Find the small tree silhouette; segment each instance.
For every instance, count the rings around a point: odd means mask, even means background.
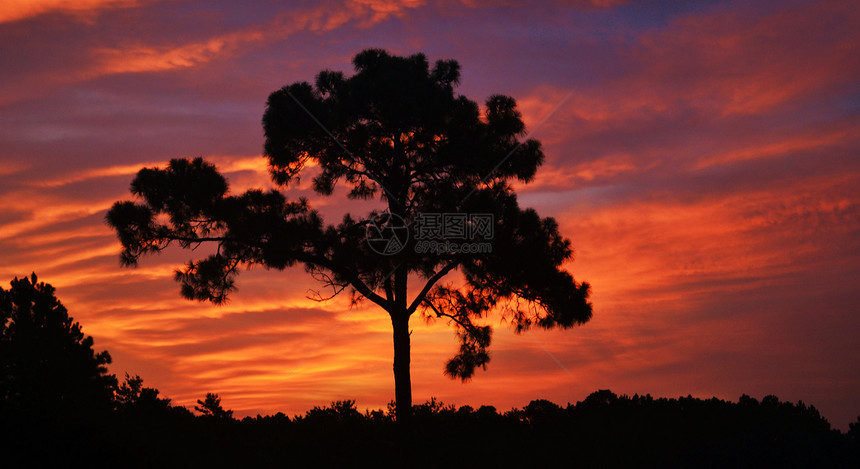
[[[9,290],[0,289],[0,412],[7,417],[11,415],[26,415],[35,420],[55,421],[74,414],[75,418],[110,409],[116,382],[115,376],[107,372],[106,365],[112,361],[108,351],[94,352],[92,337],[83,335],[80,324],[75,322],[61,302],[56,298],[54,287],[38,280],[34,272],[29,278],[14,279]]]
[[[217,418],[232,419],[233,411],[231,410],[225,410],[221,405],[221,399],[217,394],[211,393],[207,393],[204,400],[197,400],[198,405],[193,408],[204,416],[209,416]]]
[[[129,409],[134,408],[146,411],[150,411],[154,409],[158,409],[162,410],[171,408],[171,399],[159,397],[159,390],[155,388],[143,387],[143,380],[138,374],[133,377],[126,373],[124,382],[118,387],[115,393],[115,401],[119,409]]]
[[[36,274],[27,277],[14,279],[9,290],[0,287],[0,444],[3,467],[51,467],[93,465],[93,457],[104,455],[106,424],[110,417],[116,380],[105,368],[112,361],[108,352],[94,352],[92,337],[86,336],[56,296],[53,286],[38,281]]]
[[[122,243],[122,264],[135,266],[142,256],[158,252],[174,242],[187,249],[209,242],[218,246],[208,258],[191,261],[176,275],[185,298],[220,303],[226,299],[242,266],[282,269],[299,263],[335,295],[350,288],[355,301],[365,297],[382,308],[393,322],[396,421],[406,426],[412,413],[409,318],[416,312],[445,320],[456,327],[460,350],[445,366],[446,375],[465,380],[489,362],[490,327],[476,321],[495,308],[520,332],[532,326],[567,328],[590,320],[589,284],[579,283],[561,266],[573,256],[569,241],[560,235],[556,221],[520,207],[510,181],[530,182],[544,157],[539,141],[522,138],[526,130],[512,97],[491,95],[482,114],[477,103],[453,92],[461,77],[457,61],[437,61],[431,69],[423,53],[401,58],[373,48],[354,56],[355,75],[347,79],[341,72],[321,71],[313,84],[297,82],[270,94],[263,120],[266,153],[274,183],[287,188],[307,165],[315,165],[314,190],[330,196],[339,180],[349,185],[349,199],[380,199],[383,206],[360,218],[346,212],[340,224],[326,226],[306,200],[289,201],[281,192],[254,190],[231,196],[227,182],[214,166],[200,159],[173,159],[166,169],[142,168],[130,188],[143,202],[116,202],[106,217]],[[476,231],[493,249],[461,250],[442,239],[421,246],[409,232],[421,226],[423,236],[438,237],[440,227],[454,240]],[[457,269],[466,282],[441,284],[443,277]]]

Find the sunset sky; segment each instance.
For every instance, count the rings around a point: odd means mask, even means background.
[[[263,157],[261,120],[268,93],[296,81],[310,81],[324,68],[352,73],[351,57],[365,48],[378,47],[401,56],[423,51],[430,61],[455,58],[462,67],[460,93],[480,103],[496,92],[516,98],[531,137],[543,142],[547,160],[531,184],[518,186],[521,203],[557,220],[577,255],[566,267],[577,279],[592,283],[594,316],[587,325],[564,331],[534,330],[518,335],[495,316],[491,363],[468,383],[448,379],[441,371],[459,345],[449,325],[411,319],[413,399],[420,403],[434,396],[446,403],[511,409],[541,397],[565,405],[600,389],[667,397],[777,397],[814,405],[837,428],[845,429],[860,413],[860,1],[656,1],[576,0],[539,2],[346,0],[325,2],[136,0],[5,0],[0,3],[0,285],[33,272],[51,285],[98,349],[111,351],[111,373],[135,375],[186,407],[213,391],[239,416],[285,412],[290,416],[339,399],[356,399],[360,408],[383,408],[394,396],[390,319],[369,301],[351,309],[346,294],[322,304],[306,298],[319,285],[301,269],[243,272],[229,304],[221,307],[182,300],[172,272],[197,254],[176,249],[143,260],[135,270],[119,266],[120,244],[103,219],[113,201],[130,199],[129,184],[139,168],[165,164],[170,158],[204,156],[226,174],[235,193],[251,187],[272,188]],[[330,223],[357,206],[337,191],[332,197],[315,196],[304,179],[288,196],[307,195]]]

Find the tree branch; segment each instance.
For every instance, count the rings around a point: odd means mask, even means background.
[[[413,301],[407,310],[408,315],[412,315],[424,299],[435,283],[456,267],[459,263],[456,261],[452,261],[428,279],[426,284]]]
[[[459,325],[465,330],[469,332],[473,326],[470,324],[465,324],[451,314],[445,313],[440,310],[428,299],[424,299],[423,302],[425,303],[433,310],[437,317],[446,317],[452,320]]]
[[[389,301],[377,294],[365,283],[360,278],[356,273],[343,269],[338,268],[334,263],[324,257],[308,254],[301,254],[297,256],[297,260],[308,264],[323,267],[340,276],[347,280],[356,290],[367,298],[387,311],[390,311],[392,305]]]

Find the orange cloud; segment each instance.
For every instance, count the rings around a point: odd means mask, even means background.
[[[251,43],[261,41],[264,37],[262,33],[255,31],[242,31],[209,39],[205,41],[192,43],[179,46],[171,46],[160,48],[144,46],[137,46],[115,49],[100,49],[95,51],[99,64],[96,69],[89,72],[94,76],[106,74],[150,72],[155,72],[194,67],[220,57],[231,54],[239,48]]]
[[[157,47],[142,45],[114,48],[105,48],[94,51],[97,58],[97,66],[87,73],[91,76],[122,73],[156,72],[195,67],[215,59],[228,57],[256,43],[278,41],[300,32],[313,33],[326,32],[339,28],[352,21],[357,21],[360,27],[369,27],[394,16],[401,16],[408,10],[422,6],[423,2],[419,0],[405,0],[398,2],[383,2],[371,0],[349,0],[339,5],[328,3],[297,11],[285,12],[269,22],[197,42],[177,46]]]
[[[809,262],[823,261],[828,255],[828,243],[848,235],[860,225],[860,208],[850,189],[860,175],[855,173],[838,176],[829,175],[812,178],[779,188],[769,187],[732,194],[704,194],[701,201],[686,202],[681,194],[671,198],[631,202],[588,210],[578,204],[561,216],[564,231],[572,234],[579,255],[572,270],[595,286],[595,305],[606,301],[608,295],[627,305],[644,298],[658,302],[692,302],[697,297],[733,294],[762,287],[787,275],[795,275],[807,270]]]
[[[618,177],[646,169],[638,167],[636,159],[633,155],[621,154],[603,156],[591,161],[586,161],[568,166],[545,165],[538,170],[534,180],[527,184],[516,183],[515,186],[521,193],[560,190],[567,190],[581,186],[587,183],[600,184],[609,182]]]
[[[66,185],[95,179],[124,176],[134,176],[141,168],[150,167],[166,166],[166,162],[144,162],[127,165],[100,167],[75,171],[57,177],[35,180],[27,184],[36,187],[58,187]],[[221,173],[229,176],[233,173],[244,171],[268,175],[267,160],[260,155],[247,156],[235,155],[207,155],[206,160],[215,164]]]
[[[0,161],[0,176],[5,176],[14,174],[26,169],[30,166],[24,162],[16,161]]]
[[[860,69],[850,58],[860,45],[860,36],[854,26],[860,18],[860,11],[855,2],[836,0],[780,10],[763,17],[748,16],[735,12],[720,12],[706,15],[685,17],[677,21],[668,29],[644,36],[638,55],[647,73],[644,84],[626,80],[632,94],[641,96],[656,90],[655,96],[668,104],[694,106],[705,112],[717,112],[720,116],[759,114],[787,102],[833,86],[849,84]]]
[[[801,151],[814,150],[829,147],[843,143],[857,142],[860,138],[860,130],[855,122],[846,122],[844,128],[828,129],[813,128],[809,130],[804,130],[802,134],[786,136],[777,141],[752,145],[701,158],[695,165],[696,170],[702,169],[717,165],[732,164],[751,160],[784,156]]]
[[[556,0],[552,3],[579,7],[588,7],[609,8],[627,3],[627,0]],[[510,0],[502,2],[495,0],[458,0],[457,3],[470,8],[480,8],[490,6],[497,6],[500,4],[507,6],[524,6],[528,7],[534,5],[530,3],[514,0]]]
[[[0,23],[17,21],[49,13],[60,13],[73,15],[83,19],[88,19],[103,9],[126,8],[137,6],[141,4],[141,0],[5,0],[0,7]]]
[[[136,42],[123,43],[112,47],[97,47],[86,51],[91,61],[66,70],[52,70],[51,74],[28,75],[15,82],[5,84],[0,99],[0,106],[31,97],[34,92],[44,93],[47,87],[55,87],[115,74],[161,72],[195,68],[215,60],[226,60],[259,45],[279,41],[300,33],[315,34],[334,31],[351,23],[360,28],[368,28],[394,17],[400,17],[425,4],[419,0],[404,0],[397,2],[385,2],[369,0],[346,0],[342,2],[332,1],[295,11],[286,11],[267,22],[183,44],[159,45]],[[55,11],[75,14],[82,18],[89,18],[102,9],[134,6],[139,4],[141,0],[87,0],[78,2],[61,0],[19,1],[0,7],[0,21],[10,21]]]
[[[71,221],[95,214],[109,207],[113,201],[105,198],[98,202],[61,201],[35,192],[17,192],[0,195],[0,205],[14,207],[19,211],[36,214],[36,217],[29,217],[20,221],[16,221],[0,226],[0,240],[15,238],[51,225]]]
[[[382,0],[351,0],[346,2],[346,8],[351,10],[360,15],[369,10],[371,13],[370,17],[364,24],[365,27],[375,24],[393,16],[398,17],[402,16],[407,10],[421,7],[425,5],[427,1],[421,0],[403,0],[394,2]]]
[[[860,33],[852,26],[860,20],[860,10],[854,2],[836,1],[782,10],[761,18],[748,17],[741,13],[716,11],[708,14],[683,16],[663,29],[643,34],[635,46],[620,54],[635,67],[631,73],[602,80],[593,86],[572,88],[539,85],[517,101],[530,131],[561,102],[567,100],[537,131],[537,136],[547,144],[554,144],[587,132],[606,130],[636,122],[649,121],[693,113],[711,121],[737,116],[764,115],[779,107],[803,100],[812,100],[851,84],[860,72],[860,66],[853,57],[860,46]]]

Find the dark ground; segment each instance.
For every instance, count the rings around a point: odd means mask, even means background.
[[[97,418],[83,414],[59,417],[7,415],[3,422],[2,452],[8,465],[0,461],[2,467],[282,467],[396,467],[396,456],[406,449],[410,467],[637,467],[753,468],[860,467],[860,425],[856,424],[845,434],[831,428],[814,407],[783,402],[771,395],[760,401],[743,395],[738,402],[696,398],[656,399],[649,396],[618,396],[608,391],[597,391],[581,402],[565,407],[540,399],[523,408],[501,413],[491,407],[453,407],[433,401],[415,407],[415,431],[405,436],[388,411],[357,412],[354,401],[342,401],[290,418],[282,414],[237,420],[231,417],[195,416],[185,408],[171,406],[168,400],[146,395],[121,404]]]

